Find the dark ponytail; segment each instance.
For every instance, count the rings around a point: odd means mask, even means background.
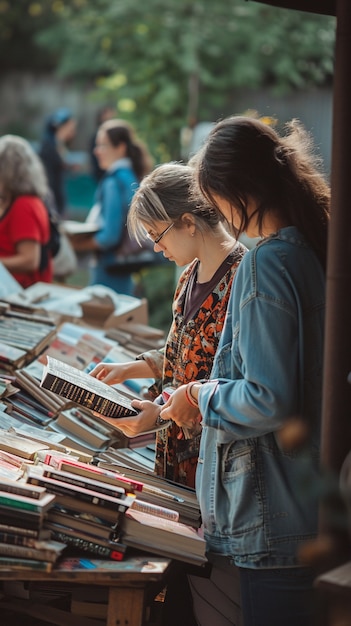
[[[99,127],[106,132],[112,145],[116,147],[121,143],[126,144],[126,156],[129,157],[132,163],[133,169],[139,181],[147,174],[151,171],[153,165],[151,156],[146,147],[140,140],[136,138],[135,133],[131,125],[126,122],[126,121],[118,119],[111,119],[113,120],[108,120]]]

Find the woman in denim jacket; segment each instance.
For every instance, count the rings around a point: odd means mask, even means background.
[[[227,311],[227,317],[214,363],[210,381],[192,382],[177,389],[161,412],[162,419],[173,419],[178,425],[190,427],[200,411],[203,428],[196,482],[210,558],[214,563],[211,578],[217,585],[193,579],[195,612],[200,593],[206,600],[207,610],[198,614],[198,624],[234,624],[229,601],[224,600],[225,588],[235,587],[234,576],[239,573],[243,622],[245,626],[311,626],[313,617],[313,572],[300,561],[300,546],[316,536],[318,504],[317,491],[322,385],[323,338],[325,307],[325,269],[330,196],[329,189],[312,154],[309,136],[296,121],[289,123],[284,137],[257,119],[237,116],[223,120],[214,127],[197,160],[196,180],[198,189],[228,221],[237,237],[244,231],[250,237],[261,237],[260,243],[245,256],[238,269]],[[308,435],[298,447],[285,444],[290,423],[298,423]]]

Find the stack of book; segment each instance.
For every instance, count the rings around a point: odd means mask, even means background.
[[[127,439],[122,432],[102,422],[83,409],[72,408],[60,412],[57,417],[48,424],[45,430],[62,435],[61,443],[71,448],[93,454],[95,456],[110,446],[117,446],[126,445]]]
[[[178,485],[171,485],[160,479],[156,486],[148,482],[150,477],[139,473],[145,478],[145,482],[128,476],[128,472],[123,472],[83,463],[53,455],[46,460],[51,465],[44,470],[44,474],[61,476],[70,481],[71,485],[88,485],[92,480],[96,489],[105,490],[121,487],[129,493],[135,492],[129,507],[119,514],[113,529],[115,536],[124,546],[200,565],[206,562],[205,549],[205,542],[198,532],[199,522],[199,510],[195,494],[191,491]],[[74,527],[81,532],[83,523],[82,516],[77,514],[84,509],[76,508]],[[50,512],[49,519],[56,517],[55,524],[60,523],[56,511],[57,506]],[[97,509],[95,520],[102,515],[101,507]],[[62,523],[65,511],[60,511],[60,519]],[[53,535],[60,540],[65,540],[63,535]],[[101,522],[99,521],[101,532],[105,532],[101,527]],[[49,488],[47,483],[37,483],[42,484]],[[67,507],[67,501],[61,503]],[[90,528],[92,534],[95,528]]]
[[[141,481],[144,486],[139,498],[150,504],[159,505],[166,507],[171,507],[177,511],[179,515],[179,521],[195,528],[199,528],[201,524],[201,517],[199,504],[194,489],[158,476],[154,472],[150,470],[149,463],[144,456],[145,450],[141,449],[133,449],[127,448],[114,450],[110,448],[106,452],[99,455],[98,467],[104,470],[122,473],[128,479]]]
[[[27,366],[16,371],[14,375],[15,377],[14,384],[21,389],[21,393],[25,394],[48,412],[48,416],[52,418],[67,404],[65,400],[56,394],[46,390],[44,391],[40,386],[40,379],[42,375],[43,365],[36,360]]]
[[[0,478],[0,567],[7,567],[23,569],[38,569],[46,571],[50,571],[66,547],[64,543],[52,540],[50,532],[44,528],[46,515],[54,504],[55,496],[47,492],[44,488],[31,486],[19,481]]]
[[[9,305],[5,303],[0,304],[1,313],[0,322],[0,362],[3,369],[12,371],[16,369],[20,368],[29,363],[35,358],[51,343],[56,334],[56,327],[53,322],[41,316],[37,315],[21,313],[11,310]]]
[[[90,476],[83,476],[71,471],[75,464],[69,465],[66,460],[57,457],[58,461],[56,470],[53,466],[45,465],[28,468],[26,478],[28,484],[40,486],[55,495],[55,505],[48,514],[45,526],[51,530],[53,539],[64,543],[75,551],[94,554],[102,558],[108,558],[122,561],[127,547],[120,541],[119,523],[121,518],[132,504],[135,498],[135,494],[130,492],[123,486],[98,480],[93,472]]]

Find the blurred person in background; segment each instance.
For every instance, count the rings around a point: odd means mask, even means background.
[[[96,234],[86,237],[70,238],[76,252],[92,252],[90,267],[90,285],[98,284],[105,285],[118,293],[133,295],[134,291],[134,283],[132,273],[129,268],[115,268],[115,253],[121,243],[126,230],[127,216],[132,198],[141,180],[152,169],[152,159],[146,147],[136,136],[134,130],[131,125],[121,119],[111,119],[103,123],[99,128],[96,141],[95,152],[99,165],[105,172],[96,191],[95,203],[87,219],[97,225],[98,229]]]
[[[66,158],[68,147],[76,135],[76,121],[71,110],[64,107],[56,110],[47,117],[45,124],[43,136],[39,149],[39,155],[45,167],[49,185],[53,193],[58,214],[63,217],[66,210],[65,174],[71,167],[67,162]]]
[[[48,186],[43,166],[39,158],[29,143],[23,138],[12,135],[5,135],[0,138],[0,260],[6,269],[11,273],[21,286],[25,288],[39,281],[52,283],[52,262],[51,255],[48,245],[50,237],[50,228],[48,211],[44,203],[49,194]]]
[[[89,149],[91,175],[96,183],[99,183],[103,176],[106,171],[100,167],[97,157],[95,153],[95,148],[98,130],[102,123],[110,119],[116,118],[116,109],[111,105],[107,104],[99,109],[96,115],[96,129],[90,141],[88,149]]]

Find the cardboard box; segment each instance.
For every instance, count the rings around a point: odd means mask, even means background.
[[[148,306],[146,298],[141,299],[133,298],[131,299],[137,302],[126,301],[109,316],[104,323],[104,329],[113,328],[118,328],[120,324],[132,323],[130,322],[146,325],[148,324]],[[123,296],[123,298],[128,298],[128,296]]]
[[[59,284],[52,284],[39,282],[23,290],[20,294],[8,298],[9,303],[28,307],[49,317],[57,324],[65,322],[74,322],[86,324],[93,326],[109,328],[118,326],[119,323],[134,322],[148,324],[148,309],[146,300],[122,294],[118,294],[104,285],[97,285],[80,288],[70,287]]]

